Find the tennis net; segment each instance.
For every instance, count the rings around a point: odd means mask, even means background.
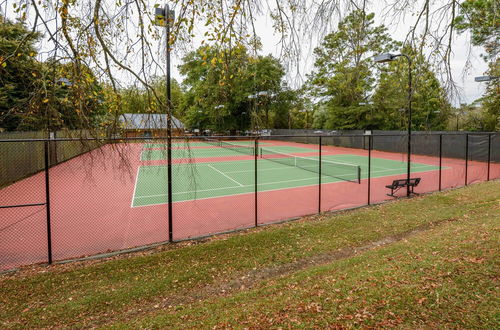
[[[204,142],[213,146],[220,147],[221,145],[220,141],[216,139],[208,138],[203,138],[203,140]]]
[[[261,158],[281,164],[299,168],[319,174],[320,170],[320,163],[321,165],[321,174],[343,180],[357,183],[361,183],[361,169],[359,165],[322,160],[311,158],[301,157],[282,153],[263,148],[261,148]]]
[[[225,141],[220,140],[211,138],[203,138],[204,142],[213,146],[220,147],[248,155],[255,155],[255,148],[247,145],[242,145]]]
[[[221,140],[219,145],[223,148],[230,149],[230,150],[249,155],[255,155],[255,148],[247,145],[241,145]]]

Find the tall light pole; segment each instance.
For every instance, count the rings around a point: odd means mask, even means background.
[[[475,82],[487,82],[498,79],[500,78],[499,76],[477,76],[479,77],[475,77]]]
[[[172,242],[173,240],[172,201],[173,203],[172,186],[172,156],[171,152],[172,134],[172,113],[171,90],[171,80],[170,41],[170,26],[173,22],[175,18],[175,12],[169,8],[169,4],[165,4],[165,8],[155,7],[155,24],[161,26],[165,26],[166,36],[166,99],[167,121],[167,172],[168,190],[167,194],[168,198],[168,212],[169,234],[169,241]]]
[[[408,55],[404,54],[396,54],[384,53],[374,57],[374,61],[378,63],[382,63],[389,62],[394,60],[398,57],[402,56],[406,58],[408,62],[408,124],[408,135],[407,158],[407,178],[408,182],[407,189],[407,197],[409,197],[411,193],[410,185],[409,184],[411,173],[411,144],[412,122],[412,63],[411,59]]]

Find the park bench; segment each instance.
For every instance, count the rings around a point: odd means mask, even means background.
[[[392,184],[390,185],[386,185],[386,189],[387,188],[391,189],[391,193],[386,195],[393,197],[394,197],[394,193],[396,193],[401,188],[409,186],[411,189],[411,193],[413,193],[414,187],[418,186],[420,182],[421,178],[410,178],[408,183],[408,179],[401,179],[393,180]]]

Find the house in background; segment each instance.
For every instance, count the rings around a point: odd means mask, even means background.
[[[124,137],[165,137],[167,128],[167,118],[166,114],[144,114],[126,113],[120,116],[120,124],[122,128]],[[182,135],[184,132],[184,125],[176,118],[172,116],[172,135]]]

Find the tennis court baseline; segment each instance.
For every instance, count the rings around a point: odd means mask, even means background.
[[[218,147],[204,148],[180,149],[172,149],[172,156],[174,159],[195,158],[227,157],[247,155],[253,155],[254,151],[253,145],[246,146],[242,144],[231,149],[229,148]],[[152,161],[167,160],[167,150],[150,149],[146,149],[141,152],[141,161]],[[273,146],[273,150],[286,153],[300,153],[315,152],[312,149],[300,147],[282,146]],[[241,149],[241,153],[234,151],[237,149]]]
[[[192,164],[173,164],[173,201],[177,202],[252,193],[255,188],[254,173],[254,160],[240,160],[242,161],[203,162]],[[265,159],[258,159],[258,192],[316,185],[318,184],[318,174],[296,167],[284,165]],[[167,169],[165,165],[152,165],[148,166],[140,166],[137,173],[134,195],[132,199],[132,207],[147,206],[167,203]],[[406,162],[372,157],[371,166],[371,178],[406,174]],[[360,165],[361,169],[361,179],[367,178],[367,169],[368,159],[364,156],[344,154],[340,155],[324,155],[321,160]],[[439,170],[438,166],[411,162],[412,173],[432,171]],[[345,177],[341,179],[326,175],[322,175],[322,183],[330,183],[342,181],[347,181]],[[357,173],[353,172],[351,181],[356,181]],[[357,185],[353,182],[349,184]]]

